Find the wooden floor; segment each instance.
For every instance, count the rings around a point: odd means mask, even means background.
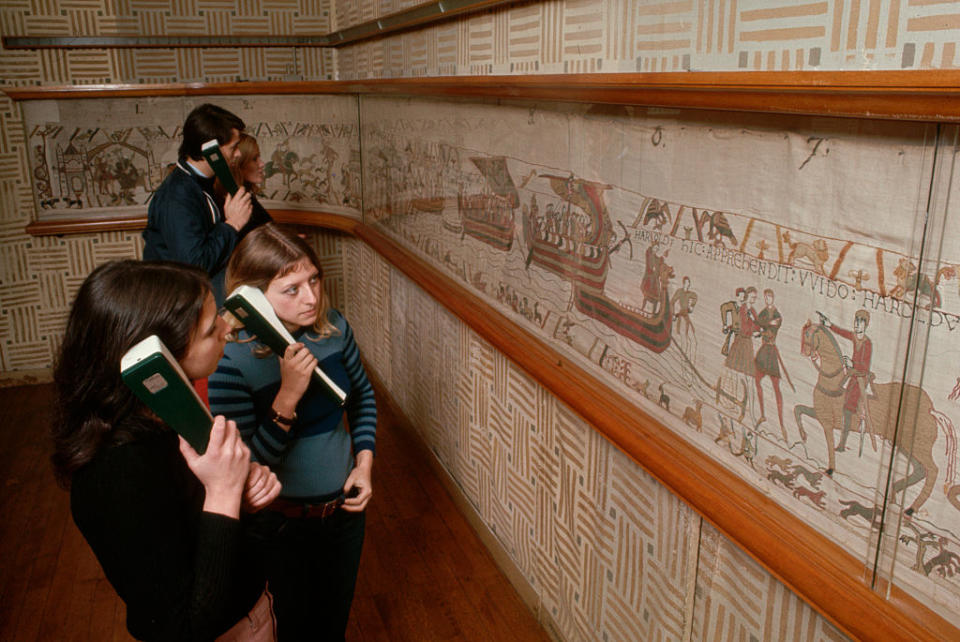
[[[374,469],[374,497],[368,510],[367,535],[347,639],[352,641],[499,640],[545,640],[549,639],[495,564],[420,453],[389,425],[378,427],[378,454]],[[50,469],[47,415],[53,388],[47,385],[0,389],[0,641],[68,640],[88,641],[128,640],[124,606],[103,576],[96,560],[70,518],[68,494],[56,486]]]

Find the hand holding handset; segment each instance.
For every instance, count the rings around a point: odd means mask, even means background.
[[[253,335],[276,354],[282,356],[288,346],[296,341],[277,316],[273,308],[261,290],[252,286],[240,285],[228,296],[224,304],[228,311]],[[319,383],[328,394],[341,405],[345,402],[346,394],[318,365],[314,370],[312,379]]]
[[[121,359],[121,377],[134,394],[170,427],[185,438],[199,455],[206,451],[213,419],[207,407],[202,401],[178,363],[157,335],[151,335],[128,350]]]
[[[219,180],[222,185],[229,193],[232,197],[238,191],[238,187],[234,179],[227,161],[223,155],[218,142],[215,138],[202,144],[201,151],[203,155]]]

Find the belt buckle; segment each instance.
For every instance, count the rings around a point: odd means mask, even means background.
[[[336,498],[326,503],[323,507],[321,514],[322,518],[325,519],[334,513],[344,502],[345,496],[342,494]]]
[[[324,518],[325,518],[333,514],[344,504],[345,500],[345,496],[342,492],[337,498],[328,502],[324,509]]]

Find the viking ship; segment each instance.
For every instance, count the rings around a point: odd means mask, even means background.
[[[602,293],[609,267],[609,248],[607,244],[612,235],[612,227],[606,205],[603,199],[603,191],[610,186],[577,178],[542,174],[540,176],[548,179],[554,192],[564,200],[562,217],[569,219],[573,206],[585,213],[589,222],[585,227],[586,233],[582,237],[559,225],[551,225],[550,221],[535,221],[532,213],[527,213],[523,218],[524,232],[529,248],[527,265],[534,264],[570,280],[575,284]]]
[[[574,302],[577,309],[582,313],[605,324],[613,330],[656,353],[662,353],[669,347],[671,340],[672,317],[667,289],[664,283],[660,289],[660,295],[656,311],[650,316],[622,305],[603,295],[585,288],[575,287]]]
[[[532,263],[570,280],[574,287],[573,302],[578,311],[605,324],[616,332],[657,353],[665,351],[670,344],[672,323],[669,298],[665,278],[661,282],[659,298],[655,312],[647,314],[623,305],[604,295],[604,288],[609,268],[610,245],[614,232],[602,193],[610,186],[573,177],[540,175],[549,180],[552,190],[563,199],[565,210],[561,212],[561,217],[568,217],[573,206],[587,214],[589,223],[581,229],[586,234],[570,233],[571,226],[560,226],[544,221],[535,220],[533,213],[528,212],[523,219],[525,237],[529,246],[527,265]]]
[[[458,195],[458,208],[462,224],[462,237],[468,235],[499,250],[508,251],[512,248],[515,225],[514,209],[519,205],[519,196],[515,185],[509,173],[505,157],[472,157],[471,160],[485,178],[484,189],[478,193],[466,194],[461,191]]]
[[[438,214],[443,211],[446,201],[444,194],[444,184],[443,177],[440,173],[431,174],[426,171],[414,180],[414,186],[411,191],[410,204],[413,209],[427,213]]]

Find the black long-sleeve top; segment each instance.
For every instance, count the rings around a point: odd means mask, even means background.
[[[272,217],[259,201],[254,193],[251,192],[251,203],[252,209],[250,218],[245,226],[238,232],[237,239],[237,245],[252,230],[262,225],[273,221]]]
[[[202,511],[205,491],[180,454],[177,436],[171,431],[163,431],[138,437],[134,442],[102,448],[91,462],[75,472],[71,484],[71,506],[73,518],[96,555],[109,581],[127,605],[127,628],[134,637],[145,640],[211,640],[227,630],[247,614],[262,593],[265,583],[262,571],[246,546],[241,520]]]

